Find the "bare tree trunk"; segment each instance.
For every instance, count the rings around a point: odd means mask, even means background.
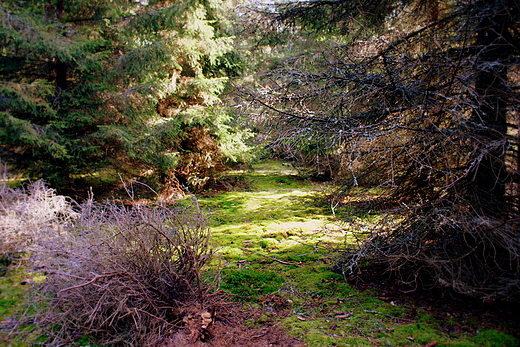
[[[54,67],[55,73],[55,78],[56,86],[58,89],[65,90],[68,88],[68,68],[67,64],[62,61],[58,58],[56,58],[56,62]]]
[[[472,184],[472,199],[476,199],[476,206],[481,206],[484,214],[488,216],[502,219],[507,216],[506,185],[508,174],[506,167],[507,136],[507,108],[509,104],[507,80],[507,69],[505,62],[508,57],[509,45],[510,40],[508,30],[510,26],[510,19],[503,6],[501,11],[492,15],[483,15],[476,37],[476,48],[481,51],[476,62],[478,71],[475,86],[477,107],[473,112],[472,119],[477,126],[476,137],[481,150],[484,154],[476,169]]]

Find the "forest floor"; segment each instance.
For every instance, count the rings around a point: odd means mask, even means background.
[[[411,291],[385,275],[383,270],[369,266],[345,280],[342,275],[329,271],[347,245],[351,246],[378,218],[392,218],[373,211],[365,211],[348,207],[336,209],[335,216],[350,222],[344,223],[334,217],[326,197],[331,188],[326,184],[302,179],[289,164],[277,161],[259,163],[251,170],[229,172],[227,178],[235,188],[228,191],[211,191],[199,199],[201,206],[211,211],[210,225],[222,268],[222,288],[241,305],[243,314],[235,317],[243,324],[245,340],[222,345],[215,330],[214,346],[297,346],[304,345],[312,347],[331,346],[517,346],[520,340],[520,307],[510,304],[484,303],[439,290],[419,290]],[[358,198],[364,199],[372,193],[363,190]],[[224,340],[230,336],[225,332]]]
[[[346,279],[341,275],[330,271],[330,267],[337,261],[346,247],[355,243],[370,226],[381,218],[393,218],[391,216],[346,206],[335,210],[335,217],[327,198],[331,186],[301,178],[289,164],[274,160],[257,164],[250,170],[228,171],[220,186],[198,197],[201,207],[209,213],[213,241],[218,253],[208,275],[215,276],[216,267],[226,302],[216,308],[215,320],[211,330],[212,336],[205,342],[191,342],[189,328],[169,336],[157,337],[154,347],[185,346],[223,347],[228,346],[258,347],[269,346],[292,347],[353,346],[515,346],[520,345],[520,308],[514,304],[484,303],[438,290],[419,290],[411,291],[385,275],[383,270],[370,265]],[[10,269],[7,274],[0,274],[0,346],[28,346],[12,340],[9,335],[13,314],[22,301],[25,288],[23,270]],[[365,199],[376,192],[359,191],[358,199]]]

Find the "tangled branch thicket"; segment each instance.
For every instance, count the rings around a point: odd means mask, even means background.
[[[509,0],[471,1],[363,1],[329,1],[290,2],[282,4],[274,15],[274,23],[294,29],[319,27],[341,41],[331,48],[319,49],[288,60],[265,76],[263,90],[247,92],[246,96],[255,106],[256,118],[273,131],[275,142],[293,151],[322,147],[321,153],[337,156],[332,174],[340,188],[336,201],[342,201],[341,194],[356,186],[377,187],[381,193],[377,205],[381,208],[392,208],[400,223],[389,229],[385,223],[376,227],[357,249],[352,249],[337,268],[347,275],[364,260],[383,264],[390,272],[399,273],[408,283],[426,281],[481,298],[515,299],[520,297],[520,192],[519,117],[520,49],[518,38],[520,23],[518,2]]]
[[[49,230],[62,231],[71,225],[78,214],[71,206],[71,202],[65,197],[57,194],[53,189],[47,187],[43,181],[39,180],[29,185],[24,189],[18,189],[10,188],[7,184],[7,172],[4,165],[0,169],[0,257],[10,258],[28,251],[33,242],[45,236]]]
[[[50,233],[33,248],[32,260],[35,267],[46,274],[46,280],[34,288],[33,302],[36,309],[39,326],[44,328],[49,339],[46,343],[53,346],[69,345],[74,340],[84,335],[93,335],[99,343],[142,346],[159,334],[174,330],[182,323],[182,309],[190,305],[200,307],[208,303],[211,285],[201,278],[203,269],[213,254],[206,222],[195,200],[188,206],[169,208],[159,205],[134,205],[130,207],[112,203],[96,204],[91,200],[81,206],[76,223],[65,231]]]

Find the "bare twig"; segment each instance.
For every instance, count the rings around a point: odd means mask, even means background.
[[[290,265],[300,267],[304,266],[301,264],[280,260],[276,258],[260,253],[252,251],[246,248],[241,248],[241,249],[252,253],[253,254],[259,255],[277,262],[286,265]]]

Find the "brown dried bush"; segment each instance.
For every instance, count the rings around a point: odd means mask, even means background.
[[[97,343],[131,346],[143,346],[151,337],[176,329],[182,322],[183,307],[205,305],[211,285],[201,279],[202,269],[213,254],[206,222],[195,199],[191,204],[171,208],[161,205],[144,205],[122,206],[115,203],[96,204],[90,200],[81,207],[80,216],[74,226],[65,231],[47,235],[34,249],[33,262],[35,267],[46,274],[46,280],[34,287],[32,303],[36,309],[36,318],[48,337],[45,345],[54,346],[70,345],[82,336],[92,336]]]
[[[71,202],[65,196],[57,195],[53,189],[47,187],[43,181],[39,180],[23,188],[10,188],[7,184],[7,172],[4,165],[0,170],[0,257],[10,257],[28,251],[30,245],[37,239],[41,238],[50,230],[57,232],[70,225],[78,215],[73,209]]]
[[[175,171],[175,175],[180,182],[188,187],[192,191],[199,192],[223,169],[222,160],[222,155],[215,138],[210,133],[208,129],[200,126],[196,126],[185,129],[186,133],[186,137],[180,144],[182,150],[179,163]]]
[[[403,285],[408,286],[412,292],[418,288],[429,288],[437,286],[484,300],[503,300],[514,301],[519,299],[520,283],[518,272],[520,265],[520,240],[517,227],[511,223],[506,223],[476,215],[470,211],[461,211],[461,205],[435,206],[423,212],[412,208],[399,210],[401,214],[401,220],[394,221],[391,215],[384,219],[373,229],[371,234],[359,243],[359,248],[351,247],[343,259],[333,266],[332,270],[341,273],[347,278],[351,278],[366,263],[381,265],[387,273],[395,275]]]

